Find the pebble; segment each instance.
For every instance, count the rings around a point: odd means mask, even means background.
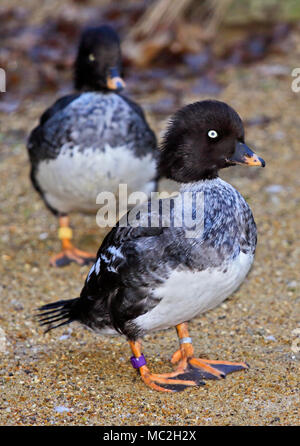
[[[265,340],[276,341],[276,338],[272,335],[268,335],[270,336],[265,336]]]
[[[16,311],[20,311],[24,309],[24,307],[22,303],[18,300],[16,299],[12,299],[10,303],[11,305]]]
[[[298,284],[296,280],[295,280],[288,282],[287,287],[289,290],[294,290],[297,286]]]
[[[270,185],[266,187],[265,188],[266,192],[268,192],[270,194],[274,194],[282,192],[285,190],[284,187],[278,184],[274,184]]]
[[[44,240],[48,238],[48,233],[47,232],[43,232],[45,233],[42,233],[39,235],[39,239],[42,240]]]
[[[65,340],[69,338],[71,336],[69,335],[63,335],[59,337],[59,340]]]
[[[63,406],[55,406],[54,409],[56,412],[61,413],[70,411],[71,410],[67,407]]]

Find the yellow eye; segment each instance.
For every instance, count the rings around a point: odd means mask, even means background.
[[[92,54],[90,54],[89,57],[89,61],[93,61],[91,62],[95,61],[95,56]]]
[[[215,138],[219,136],[218,135],[217,131],[213,130],[209,130],[208,132],[208,136],[211,138]]]

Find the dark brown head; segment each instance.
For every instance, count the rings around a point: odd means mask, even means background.
[[[74,68],[74,81],[76,90],[84,90],[107,91],[114,90],[119,91],[124,88],[125,84],[121,77],[122,68],[120,42],[119,38],[115,31],[108,25],[104,25],[99,27],[88,28],[82,33]]]
[[[238,114],[226,103],[214,100],[207,100],[188,105],[177,111],[171,120],[163,139],[159,167],[160,175],[182,183],[193,182],[205,179],[217,178],[219,169],[238,164],[256,165],[264,167],[265,162],[251,151],[244,142],[244,130],[242,121]]]

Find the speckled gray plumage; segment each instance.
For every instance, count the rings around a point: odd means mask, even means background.
[[[84,153],[86,149],[105,153],[105,146],[112,148],[123,146],[139,159],[148,154],[154,161],[157,157],[156,138],[146,121],[142,109],[135,103],[129,99],[115,93],[86,92],[84,93],[71,95],[60,99],[42,115],[40,123],[32,132],[29,138],[27,147],[31,163],[31,179],[34,186],[41,195],[49,208],[55,213],[58,213],[45,199],[43,188],[37,178],[38,165],[41,161],[57,159],[61,154],[73,156],[73,150]],[[115,174],[117,179],[118,172],[116,170]]]
[[[143,156],[156,148],[156,137],[145,121],[142,111],[137,105],[117,94],[113,93],[87,92],[76,97],[66,106],[54,114],[36,129],[32,133],[29,139],[28,146],[30,157],[33,162],[44,159],[52,159],[58,156],[63,145],[67,143],[70,150],[75,146],[79,146],[83,152],[86,147],[92,147],[96,150],[104,150],[105,144],[109,144],[111,147],[125,145],[131,148],[137,156]],[[37,129],[41,133],[37,139]]]
[[[154,295],[154,290],[165,282],[174,269],[194,271],[202,271],[209,268],[215,268],[225,273],[228,266],[241,252],[253,255],[256,247],[256,227],[251,210],[241,195],[230,185],[219,179],[202,181],[194,184],[185,184],[180,191],[204,192],[204,232],[195,238],[186,238],[183,228],[116,227],[108,234],[99,250],[96,262],[87,278],[79,299],[73,304],[72,319],[78,320],[94,330],[102,330],[106,328],[113,328],[134,339],[143,334],[132,321],[140,315],[150,311],[160,302]]]

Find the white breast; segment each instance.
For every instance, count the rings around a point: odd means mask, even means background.
[[[235,291],[243,281],[247,274],[253,261],[253,256],[241,252],[238,257],[224,268],[213,268],[198,272],[174,270],[164,284],[159,288],[155,290],[155,296],[162,299],[156,307],[147,313],[138,317],[133,321],[142,329],[148,331],[167,328],[192,319],[199,314],[204,312],[217,306]]]
[[[127,184],[129,194],[133,191],[141,191],[149,194],[154,188],[153,178],[155,177],[156,167],[155,162],[149,154],[141,158],[136,157],[133,151],[124,146],[112,148],[107,144],[104,152],[86,148],[82,151],[75,147],[71,150],[67,147],[63,147],[58,157],[53,160],[43,161],[38,165],[37,180],[45,194],[45,198],[53,208],[66,213],[73,211],[94,212],[100,207],[96,203],[96,197],[101,191],[109,191],[117,195],[119,184]]]

